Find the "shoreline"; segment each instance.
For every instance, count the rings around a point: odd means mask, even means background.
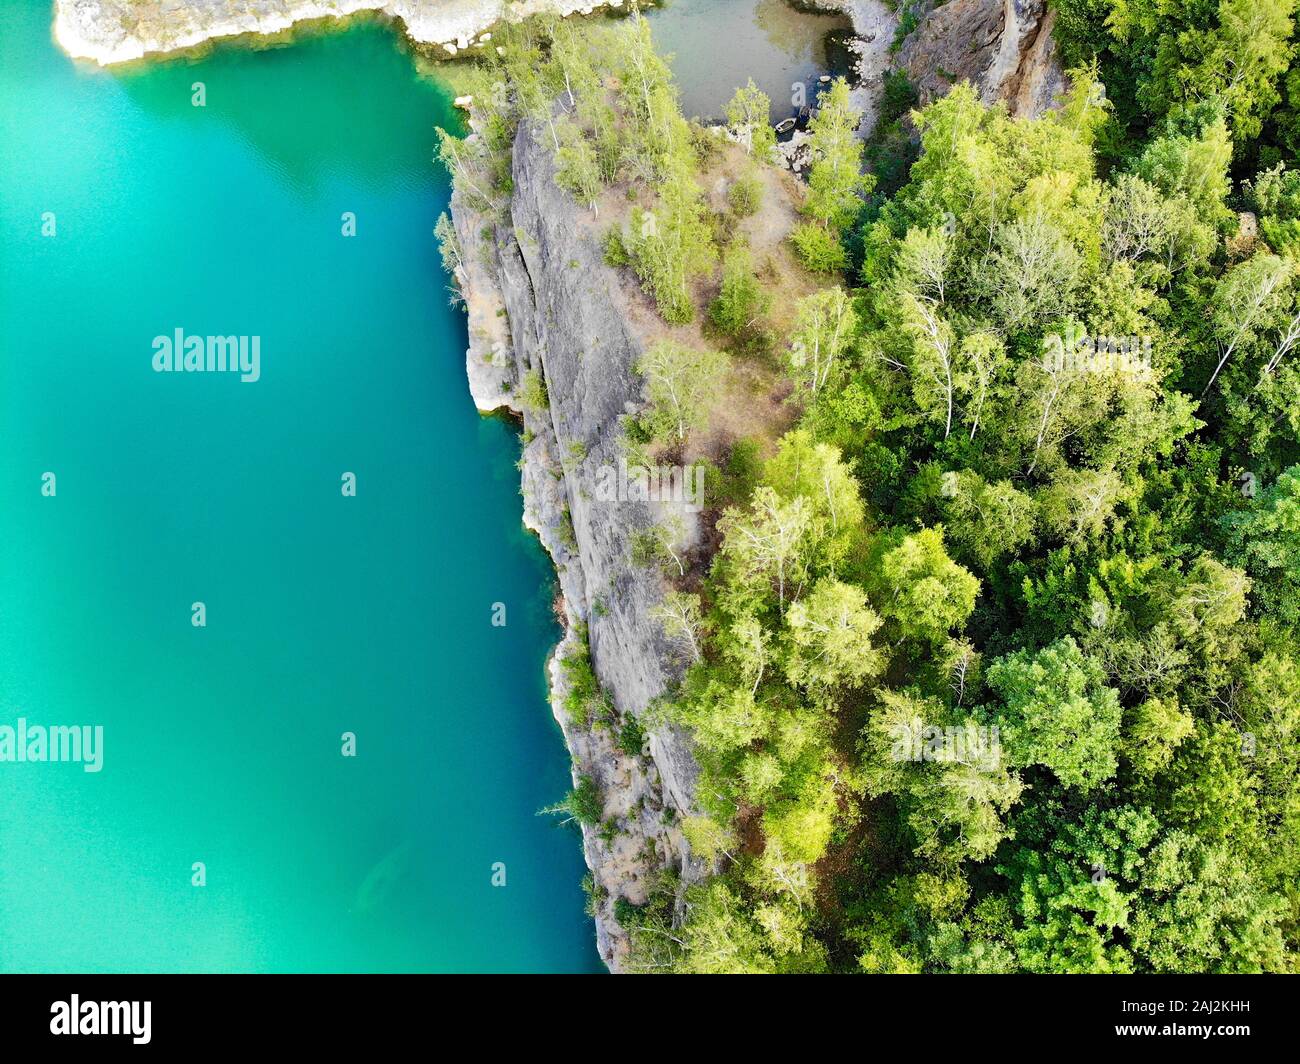
[[[156,27],[132,14],[137,10],[127,2],[107,0],[55,0],[52,33],[54,41],[70,58],[88,60],[105,67],[193,49],[210,43],[246,35],[273,36],[305,23],[345,19],[355,15],[368,14],[390,17],[412,43],[441,51],[439,59],[478,54],[490,43],[492,30],[503,22],[516,22],[547,11],[564,17],[625,10],[625,0],[434,0],[432,7],[429,0],[295,0],[287,9],[254,2],[234,9],[228,0],[209,0],[204,4],[157,12]]]

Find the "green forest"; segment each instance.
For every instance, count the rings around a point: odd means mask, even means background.
[[[984,104],[969,84],[910,112],[908,87],[893,77],[878,132],[863,145],[843,81],[824,92],[811,128],[813,164],[788,246],[797,276],[737,240],[735,220],[768,209],[758,175],[773,163],[767,99],[750,83],[728,105],[726,146],[748,157],[719,213],[701,191],[721,138],[681,115],[669,68],[640,18],[599,29],[533,21],[502,36],[502,55],[475,72],[480,138],[444,141],[443,158],[484,211],[510,196],[509,148],[519,122],[533,122],[555,149],[561,181],[604,225],[607,261],[637,278],[668,324],[693,328],[700,342],[663,341],[642,358],[648,407],[624,426],[629,454],[695,455],[719,380],[748,366],[784,396],[785,423],[708,456],[711,551],[686,563],[673,551],[674,529],[648,538],[631,563],[661,566],[668,591],[658,617],[688,664],[681,683],[646,714],[690,729],[700,765],[699,812],[681,827],[716,874],[683,892],[669,872],[647,906],[618,906],[637,970],[695,972],[1294,972],[1300,935],[1300,320],[1300,75],[1289,0],[1053,0],[1070,87],[1057,108],[1032,121]],[[600,804],[586,779],[566,805],[579,819],[598,820]],[[595,720],[632,733],[629,750],[641,745],[638,721]]]

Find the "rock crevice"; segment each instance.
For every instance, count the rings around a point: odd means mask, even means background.
[[[966,79],[977,86],[985,103],[1004,100],[1012,114],[1034,118],[1051,107],[1066,85],[1052,35],[1056,15],[1045,0],[953,0],[931,8],[898,51],[898,63],[918,90],[920,106],[947,93],[954,84]]]

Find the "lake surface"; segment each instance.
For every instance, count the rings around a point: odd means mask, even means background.
[[[390,27],[366,21],[264,50],[223,43],[204,56],[103,70],[70,61],[51,42],[49,0],[0,4],[0,725],[102,727],[100,772],[69,763],[0,763],[0,971],[601,971],[580,887],[583,869],[576,833],[535,814],[569,788],[568,759],[546,701],[543,661],[556,639],[549,560],[521,526],[516,434],[506,422],[477,415],[464,384],[465,317],[450,307],[432,230],[450,189],[433,156],[436,126],[456,124],[447,87],[420,74]],[[687,114],[715,114],[751,73],[781,109],[791,81],[815,78],[826,63],[824,35],[844,21],[795,13],[780,0],[681,0],[651,15],[660,47],[673,53]],[[155,373],[154,339],[177,331],[257,338],[259,380],[241,383],[238,373]],[[490,624],[496,602],[506,605],[506,626]],[[340,491],[346,473],[357,477],[354,498]]]
[[[812,102],[818,76],[824,73],[848,74],[849,55],[838,42],[852,29],[848,16],[800,11],[785,0],[669,0],[648,14],[658,49],[673,56],[672,66],[679,85],[684,114],[704,118],[720,118],[734,92],[751,78],[770,97],[774,121],[791,115],[795,83],[803,85],[806,100]]]
[[[0,763],[0,970],[600,971],[580,884],[584,872],[576,833],[534,814],[569,788],[568,758],[545,699],[543,660],[556,638],[549,561],[521,526],[515,431],[475,412],[464,381],[465,317],[450,308],[431,230],[448,197],[447,179],[432,163],[435,125],[455,122],[446,90],[419,76],[390,28],[369,23],[262,52],[225,44],[200,61],[172,61],[107,72],[74,64],[52,45],[48,0],[0,5],[0,724],[97,725],[105,729],[101,771],[70,764]],[[260,380],[241,384],[236,374],[154,373],[152,339],[175,331],[260,336]],[[356,237],[341,236],[343,211],[356,214]],[[506,603],[506,627],[491,626],[493,602]],[[342,757],[343,732],[356,733],[356,757]],[[343,473],[356,473],[357,496],[342,496]],[[206,628],[190,623],[196,601],[206,604]],[[43,473],[56,473],[55,497],[42,496]],[[506,886],[492,886],[493,863],[505,863]],[[205,864],[206,886],[192,886],[195,861]],[[53,211],[56,236],[42,236],[44,214]],[[200,80],[207,106],[191,105]]]

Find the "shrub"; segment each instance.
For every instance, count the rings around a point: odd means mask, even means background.
[[[536,414],[543,412],[549,408],[549,399],[545,382],[540,371],[534,367],[526,372],[521,383],[518,396],[524,410]]]
[[[642,752],[645,740],[645,732],[639,721],[630,713],[626,718],[618,737],[617,747],[625,754],[631,757],[639,756]]]
[[[755,175],[750,174],[737,179],[728,190],[728,202],[733,212],[740,217],[746,217],[754,214],[761,206],[763,189],[761,180]]]
[[[621,230],[618,226],[612,226],[607,233],[604,242],[604,257],[607,264],[613,267],[621,267],[629,265],[630,260],[626,246],[624,242]]]
[[[842,272],[848,265],[847,255],[837,236],[830,231],[814,223],[804,223],[793,230],[790,238],[803,265],[813,273],[832,274]]]

